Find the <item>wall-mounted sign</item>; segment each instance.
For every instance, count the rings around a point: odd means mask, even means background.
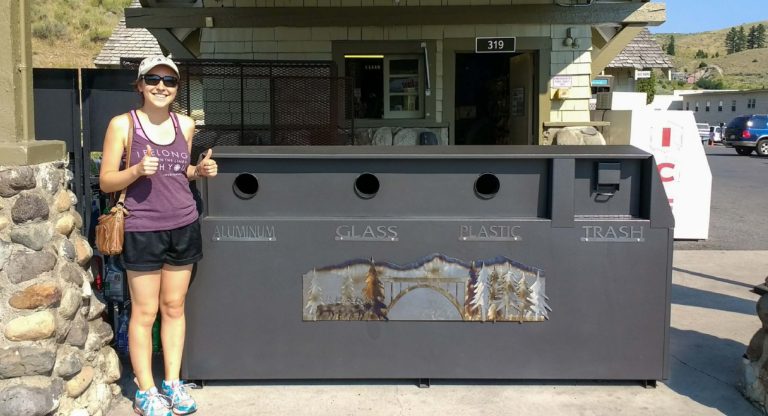
[[[553,88],[568,88],[572,87],[573,82],[571,76],[554,76],[551,80],[551,84]]]
[[[516,46],[516,37],[475,37],[475,53],[510,53],[515,52]]]
[[[650,70],[644,71],[637,71],[636,69],[635,74],[635,80],[640,79],[647,79],[651,77],[651,72]]]

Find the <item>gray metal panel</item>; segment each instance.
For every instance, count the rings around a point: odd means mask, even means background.
[[[553,227],[573,227],[575,210],[574,203],[574,191],[575,163],[574,159],[557,158],[552,160],[552,188],[550,198],[551,203],[550,210]]]
[[[408,201],[410,194],[389,194],[387,199],[399,199],[408,209],[391,216],[365,210],[354,212],[344,206],[348,200],[329,198],[339,206],[336,214],[311,210],[326,195],[354,194],[348,183],[334,180],[313,182],[314,192],[301,200],[305,208],[286,206],[281,216],[224,205],[248,205],[251,200],[219,200],[232,190],[232,177],[225,174],[206,182],[206,203],[211,210],[202,219],[205,258],[199,263],[187,300],[188,327],[183,377],[193,379],[389,378],[662,379],[668,376],[669,308],[672,238],[670,228],[650,228],[650,221],[629,212],[635,208],[628,196],[606,214],[574,218],[572,227],[554,227],[554,221],[544,218],[522,218],[485,214],[483,205],[474,206],[463,200],[475,197],[442,188],[431,196],[446,205],[464,206],[465,215],[436,216],[428,209],[418,213]],[[468,261],[504,256],[528,266],[543,270],[551,312],[544,322],[388,321],[305,321],[302,276],[317,268],[362,258],[403,264],[413,262],[434,252]],[[620,152],[585,149],[565,162],[553,162],[552,157],[569,158],[553,150],[495,153],[445,149],[420,154],[371,153],[345,148],[323,152],[313,149],[290,156],[291,149],[257,150],[238,155],[215,149],[223,173],[232,165],[243,166],[260,177],[266,171],[297,186],[317,175],[332,178],[355,167],[387,161],[394,171],[406,172],[400,182],[430,183],[430,177],[452,173],[460,180],[475,176],[479,165],[522,162],[541,163],[554,177],[552,183],[565,184],[569,182],[567,165],[583,161],[591,166],[598,160],[620,161],[631,179],[622,183],[622,191],[644,200],[650,196],[640,194],[642,181],[651,181],[655,165],[642,163],[651,156],[629,149],[623,157]],[[396,241],[346,241],[338,239],[338,227],[392,226],[399,230]],[[461,240],[462,227],[516,226],[519,240]],[[215,240],[223,228],[236,226],[273,227],[272,240],[252,241]],[[519,195],[510,204],[525,203],[526,198],[567,204],[563,195]],[[265,199],[280,195],[284,202],[296,202],[286,194],[265,193]],[[223,217],[214,213],[213,207],[239,214]],[[538,192],[550,193],[547,180]],[[274,159],[279,159],[282,171],[276,172]],[[383,198],[381,203],[401,209]],[[574,202],[583,195],[574,194]]]

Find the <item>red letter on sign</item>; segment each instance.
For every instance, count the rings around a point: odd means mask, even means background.
[[[670,182],[675,180],[674,176],[666,176],[661,172],[665,169],[674,169],[676,164],[672,163],[662,163],[657,166],[657,167],[659,174],[661,178],[662,182]]]

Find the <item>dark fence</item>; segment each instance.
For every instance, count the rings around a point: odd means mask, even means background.
[[[181,75],[179,93],[172,110],[192,117],[197,124],[192,155],[214,146],[267,145],[352,145],[354,136],[352,81],[348,78],[338,77],[335,64],[327,61],[268,61],[177,60]],[[100,158],[92,152],[101,152],[105,132],[112,117],[138,107],[141,100],[133,85],[139,60],[123,60],[124,69],[34,69],[35,121],[37,140],[65,140],[70,158],[70,168],[74,174],[72,189],[78,200],[77,209],[84,218],[86,230],[91,234],[91,225],[99,209],[98,173]]]

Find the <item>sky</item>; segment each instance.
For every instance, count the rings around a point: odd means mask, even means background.
[[[652,33],[693,33],[724,29],[728,27],[768,20],[768,0],[652,0],[655,2],[666,3],[667,9],[667,21],[660,26],[654,26],[648,27]]]

